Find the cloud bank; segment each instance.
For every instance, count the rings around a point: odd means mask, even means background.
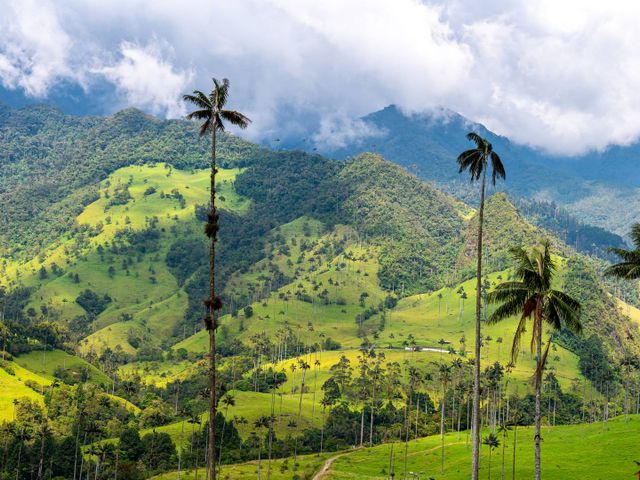
[[[28,96],[45,99],[49,91],[60,82],[73,82],[89,93],[99,81],[113,84],[117,96],[104,110],[128,104],[168,117],[179,117],[185,112],[179,94],[210,87],[210,76],[227,77],[232,81],[232,106],[247,113],[255,122],[247,133],[257,139],[281,134],[284,129],[305,131],[295,124],[313,119],[315,141],[341,143],[354,136],[371,134],[355,118],[393,103],[410,112],[424,112],[444,105],[516,141],[558,153],[571,154],[636,141],[640,135],[640,96],[635,92],[640,82],[640,31],[636,24],[640,14],[640,3],[621,0],[510,1],[438,0],[221,0],[145,1],[141,0],[65,1],[0,0],[0,85],[22,91]]]

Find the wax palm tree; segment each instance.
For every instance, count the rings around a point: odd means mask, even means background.
[[[535,435],[535,479],[540,480],[540,455],[541,393],[542,375],[551,342],[550,338],[543,353],[542,331],[544,322],[554,330],[559,330],[564,326],[579,334],[582,329],[579,317],[581,307],[579,302],[566,293],[552,288],[552,282],[556,269],[555,263],[552,258],[549,240],[545,240],[540,247],[535,248],[530,252],[521,247],[510,249],[515,261],[514,281],[508,281],[500,284],[488,296],[488,302],[500,304],[487,321],[491,324],[518,315],[520,319],[515,332],[510,360],[515,364],[523,334],[530,318],[533,322],[531,348],[536,350],[536,367],[533,379],[535,390],[535,414],[536,418]]]
[[[258,480],[260,480],[261,476],[261,458],[262,446],[264,438],[261,433],[263,428],[269,428],[272,420],[270,416],[260,416],[254,423],[254,427],[257,435],[258,443]]]
[[[446,364],[442,363],[438,367],[438,377],[442,387],[441,411],[440,426],[441,452],[441,474],[444,474],[445,452],[444,446],[445,430],[445,400],[447,387],[451,379],[451,371],[452,367]]]
[[[184,432],[184,426],[185,422],[189,416],[189,410],[183,407],[179,411],[179,416],[182,417],[180,438],[179,445],[178,461],[177,480],[180,480],[182,461],[183,442]]]
[[[605,275],[618,277],[624,279],[640,279],[640,222],[633,225],[631,232],[631,237],[635,247],[633,250],[628,250],[620,248],[610,248],[609,251],[617,255],[622,261],[609,267],[605,271]]]
[[[501,422],[498,428],[498,433],[502,435],[502,451],[501,480],[504,480],[505,476],[505,450],[508,433],[511,428],[506,422]]]
[[[522,420],[522,416],[517,410],[513,410],[511,416],[510,424],[513,426],[513,436],[512,459],[512,480],[516,480],[516,471],[517,437],[517,428]]]
[[[229,407],[236,406],[235,397],[231,393],[227,392],[222,398],[220,402],[224,405],[225,409],[224,415],[225,419],[228,418],[228,413]],[[220,439],[219,448],[220,458],[218,458],[218,471],[221,472],[221,460],[224,444],[224,440],[225,428],[226,422],[222,422],[222,428],[220,434]]]
[[[309,364],[303,359],[298,359],[299,367],[302,371],[300,387],[299,403],[298,410],[298,414],[296,424],[295,436],[294,457],[294,463],[297,458],[297,451],[299,435],[299,428],[301,421],[302,401],[305,387],[305,383],[306,371],[311,368]]]
[[[209,95],[197,90],[190,95],[184,95],[182,99],[194,105],[196,109],[188,114],[186,118],[202,121],[199,132],[201,137],[210,133],[212,140],[211,149],[210,202],[208,216],[208,222],[204,232],[210,240],[209,263],[209,297],[205,302],[208,311],[205,320],[205,326],[209,334],[209,418],[213,420],[209,422],[208,465],[211,480],[215,480],[216,476],[216,439],[215,422],[217,406],[216,395],[216,323],[215,312],[222,307],[222,302],[215,292],[215,245],[217,238],[219,216],[215,205],[216,195],[216,188],[215,183],[217,171],[216,156],[216,133],[225,131],[225,122],[229,123],[243,129],[249,125],[250,119],[237,111],[225,109],[229,92],[229,82],[226,78],[221,82],[214,78],[213,82],[214,86]]]
[[[494,433],[489,433],[483,440],[483,444],[489,446],[489,451],[488,474],[488,480],[490,480],[491,476],[491,463],[492,453],[493,449],[498,447],[501,444],[497,437]]]
[[[467,169],[471,176],[471,182],[481,179],[480,202],[478,217],[477,261],[476,304],[475,327],[476,332],[475,339],[475,359],[472,424],[473,439],[472,444],[472,480],[478,480],[479,464],[480,431],[479,427],[480,417],[480,363],[481,329],[482,269],[482,253],[484,210],[487,171],[490,163],[492,169],[491,180],[494,185],[498,177],[505,179],[506,172],[499,156],[488,141],[472,131],[467,135],[468,139],[476,144],[475,148],[462,152],[457,159],[460,174]]]

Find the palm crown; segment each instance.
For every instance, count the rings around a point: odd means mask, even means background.
[[[201,136],[213,130],[218,131],[224,131],[225,127],[224,122],[226,121],[243,129],[247,127],[251,122],[249,118],[237,111],[224,109],[227,101],[229,88],[229,80],[225,78],[221,83],[215,78],[213,78],[214,86],[209,96],[196,89],[192,94],[183,95],[183,99],[195,105],[198,109],[193,111],[186,116],[187,119],[204,120],[200,128],[199,132]]]
[[[605,271],[605,275],[614,276],[626,279],[640,279],[640,222],[633,225],[631,232],[631,237],[635,247],[633,250],[628,250],[620,248],[610,248],[609,251],[617,255],[623,261],[608,267]]]
[[[505,169],[499,156],[493,149],[491,143],[474,132],[467,133],[467,139],[476,143],[476,148],[470,149],[463,152],[458,156],[457,160],[459,167],[459,174],[466,170],[470,172],[472,181],[480,179],[481,176],[489,161],[491,162],[492,172],[492,184],[495,184],[498,177],[505,179],[506,175]]]
[[[543,242],[540,248],[535,248],[530,254],[523,247],[517,247],[510,249],[515,261],[515,277],[520,280],[501,283],[493,291],[488,294],[488,302],[501,304],[487,320],[492,324],[510,317],[519,315],[520,319],[515,332],[512,349],[512,361],[515,362],[518,353],[522,335],[525,331],[527,319],[534,319],[531,347],[533,352],[538,336],[538,332],[542,327],[542,321],[546,322],[555,330],[560,330],[563,325],[576,333],[580,333],[582,329],[579,319],[580,303],[572,297],[563,292],[552,288],[552,281],[556,268],[555,263],[552,258],[549,240]],[[545,351],[539,362],[539,371],[543,369],[551,341],[547,343]]]

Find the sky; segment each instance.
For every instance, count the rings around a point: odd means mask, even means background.
[[[256,141],[284,135],[312,136],[315,141],[340,143],[372,133],[359,117],[394,103],[409,114],[426,112],[439,107],[449,108],[513,140],[559,154],[573,155],[636,141],[640,135],[640,27],[640,2],[629,0],[482,0],[179,0],[0,0],[0,101],[7,103],[48,102],[74,113],[108,114],[131,105],[161,117],[179,118],[187,111],[180,94],[211,88],[211,76],[231,79],[230,108],[240,110],[254,121],[244,135]]]

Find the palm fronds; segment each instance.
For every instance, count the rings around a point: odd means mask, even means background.
[[[619,248],[611,248],[608,250],[618,256],[622,261],[607,268],[603,274],[629,280],[640,279],[640,223],[637,223],[632,226],[631,233],[631,238],[634,244],[634,249],[630,250]]]

